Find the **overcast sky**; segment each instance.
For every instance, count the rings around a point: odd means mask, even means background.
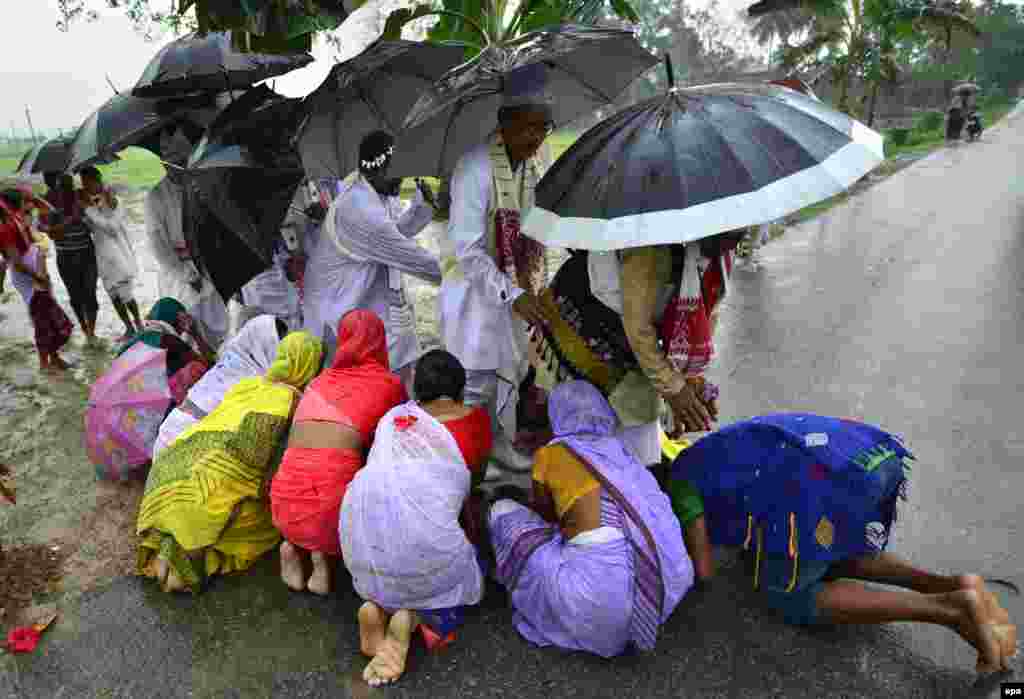
[[[0,42],[0,81],[6,97],[0,101],[0,134],[8,135],[12,121],[19,135],[27,133],[25,106],[29,105],[34,126],[48,131],[74,128],[112,95],[107,76],[120,91],[130,90],[151,57],[169,37],[150,43],[134,32],[122,12],[105,11],[101,19],[95,23],[79,22],[66,34],[56,28],[57,0],[32,0],[18,3],[17,16],[8,14]],[[278,79],[274,88],[288,96],[301,97],[312,91],[328,73],[331,63],[327,51],[319,49],[314,52],[318,60],[306,68]],[[354,53],[373,40],[356,14],[346,26],[353,36],[345,46]],[[723,11],[733,15],[751,0],[722,0]]]

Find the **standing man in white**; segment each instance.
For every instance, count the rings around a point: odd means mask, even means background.
[[[519,388],[529,368],[527,324],[542,321],[533,281],[545,272],[543,247],[526,240],[518,225],[534,204],[534,189],[547,167],[539,153],[553,127],[550,110],[539,83],[528,77],[515,85],[507,85],[503,103],[498,115],[499,128],[489,140],[464,155],[457,164],[451,180],[452,203],[446,240],[441,241],[443,280],[438,302],[441,334],[446,348],[467,368],[466,405],[487,405],[495,436],[492,458],[509,471],[528,472],[533,460],[514,449]]]
[[[228,334],[230,324],[227,306],[209,278],[200,273],[193,260],[184,236],[183,223],[183,190],[181,182],[183,175],[179,168],[184,166],[193,148],[192,142],[181,125],[167,127],[161,135],[161,152],[164,160],[169,164],[166,175],[147,196],[145,204],[146,229],[153,254],[161,268],[158,284],[158,296],[174,298],[186,307],[190,316],[197,321],[206,340],[216,349]]]

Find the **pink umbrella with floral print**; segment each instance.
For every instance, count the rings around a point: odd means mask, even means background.
[[[115,360],[109,370],[93,385],[85,418],[86,444],[90,458],[96,466],[98,478],[102,480],[124,480],[137,475],[148,462],[161,424],[172,402],[172,394],[167,380],[166,351],[139,342]]]

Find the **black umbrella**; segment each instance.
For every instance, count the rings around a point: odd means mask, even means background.
[[[282,55],[241,52],[233,48],[230,33],[223,32],[198,36],[194,34],[175,40],[163,47],[149,63],[132,92],[133,96],[150,98],[175,96],[200,91],[224,92],[244,88],[271,77],[282,75],[313,62],[313,57],[306,52]]]
[[[227,302],[249,281],[272,265],[263,255],[263,251],[257,252],[219,219],[209,208],[194,183],[186,181],[184,188],[183,217],[185,237],[190,250],[194,251],[200,267],[210,278],[221,297]]]
[[[777,219],[844,191],[884,160],[882,136],[817,100],[783,87],[761,84],[721,84],[678,89],[623,110],[586,132],[549,170],[536,189],[536,204],[522,225],[531,237],[550,246],[595,250],[613,250],[638,246],[687,242]]]
[[[67,171],[75,171],[98,160],[111,158],[119,151],[132,146],[143,147],[159,155],[160,133],[166,126],[184,121],[201,122],[206,115],[216,109],[216,95],[197,95],[176,99],[143,99],[124,94],[117,94],[89,116],[78,129],[69,147],[70,152]]]
[[[501,46],[489,46],[470,62],[452,71],[439,82],[433,92],[424,95],[409,114],[402,133],[396,135],[396,151],[389,170],[395,176],[449,176],[461,156],[487,139],[497,128],[497,113],[508,94],[542,92],[549,100],[554,126],[559,127],[614,102],[639,75],[657,63],[657,59],[642,47],[631,31],[570,25],[561,25],[551,29],[528,33]]]
[[[364,136],[376,130],[383,130],[393,134],[398,132],[411,108],[422,95],[433,89],[433,84],[464,58],[464,50],[459,47],[407,41],[379,41],[354,58],[334,66],[324,83],[304,100],[304,108],[309,114],[300,130],[298,145],[307,172],[312,177],[343,177],[357,169],[359,145]]]
[[[63,172],[68,164],[70,138],[61,137],[48,140],[34,147],[24,155],[19,163],[16,173],[23,176],[46,172]]]
[[[187,221],[192,222],[185,231],[193,248],[199,252],[199,262],[226,300],[246,282],[271,265],[274,246],[297,189],[304,176],[301,161],[292,143],[301,113],[301,101],[281,97],[265,87],[257,87],[248,92],[218,116],[190,158],[186,171]],[[207,229],[203,223],[213,218],[219,223]]]
[[[64,172],[67,167],[70,155],[70,146],[72,139],[68,137],[61,137],[50,139],[34,147],[24,155],[18,166],[16,174],[24,176],[48,172]],[[90,161],[84,162],[80,167],[85,165],[106,164],[119,160],[117,154],[112,154],[106,157],[98,157]]]

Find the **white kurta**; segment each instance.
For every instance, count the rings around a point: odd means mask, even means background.
[[[432,221],[433,211],[418,192],[411,206],[402,213],[397,198],[383,199],[360,175],[344,186],[329,210],[317,242],[309,256],[305,272],[303,310],[305,329],[333,345],[339,320],[348,312],[357,308],[374,311],[385,323],[391,369],[396,372],[418,359],[421,349],[416,333],[414,309],[408,298],[402,274],[406,273],[436,285],[441,279],[441,269],[437,259],[411,239]]]
[[[183,193],[181,187],[166,177],[147,195],[145,207],[147,233],[153,254],[161,268],[158,286],[159,296],[174,298],[184,305],[188,311],[201,325],[205,338],[215,347],[221,343],[229,330],[229,318],[226,305],[208,277],[200,275],[189,255],[183,229]],[[199,281],[201,286],[198,292],[190,285],[193,280]]]
[[[524,378],[528,367],[528,339],[526,323],[513,311],[513,302],[525,291],[496,265],[492,215],[496,205],[495,174],[490,152],[496,141],[483,143],[462,157],[456,165],[451,184],[452,203],[447,234],[440,243],[445,274],[438,300],[440,330],[445,348],[460,360],[468,372],[493,372],[498,380],[496,403],[493,407],[492,418],[497,418],[505,435],[514,436],[516,399],[520,381]],[[525,204],[519,214],[525,219],[533,199],[532,191],[523,193]],[[544,158],[536,157],[528,166],[543,174]],[[525,166],[516,173],[517,187],[522,187],[526,171]],[[479,374],[470,380],[480,380]]]
[[[301,329],[302,323],[301,305],[297,288],[286,277],[286,264],[292,255],[280,244],[275,250],[273,262],[270,268],[250,280],[242,289],[242,297],[246,316],[254,316],[262,314],[272,315],[285,321],[291,331]]]
[[[96,253],[98,274],[103,282],[105,289],[111,297],[123,301],[130,301],[133,297],[133,288],[138,269],[134,253],[120,209],[112,209],[104,205],[87,207],[84,212],[85,218],[92,232]]]

